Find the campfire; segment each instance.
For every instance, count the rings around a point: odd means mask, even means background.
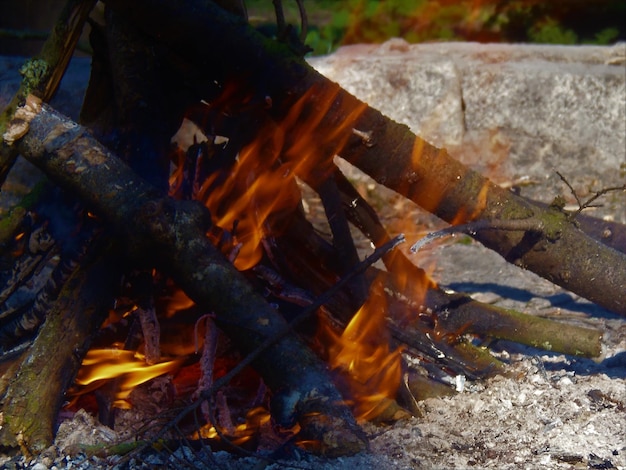
[[[601,332],[482,304],[467,296],[443,290],[419,266],[419,248],[425,241],[464,232],[517,263],[615,312],[624,314],[626,277],[624,253],[585,234],[585,218],[556,204],[545,209],[490,182],[313,71],[301,58],[305,48],[285,31],[282,42],[264,37],[248,25],[241,10],[227,11],[212,2],[191,2],[181,8],[162,1],[107,1],[103,25],[92,21],[93,71],[78,125],[45,104],[56,88],[94,2],[70,1],[47,48],[58,48],[58,56],[37,74],[45,55],[28,63],[25,84],[3,116],[2,180],[19,154],[41,168],[50,181],[33,189],[30,199],[14,208],[2,238],[3,279],[2,350],[6,357],[2,382],[1,445],[32,455],[51,443],[61,408],[64,414],[85,409],[113,428],[117,413],[154,399],[141,394],[156,378],[162,384],[146,425],[132,436],[138,453],[163,441],[187,440],[244,451],[255,451],[264,438],[278,449],[293,446],[330,456],[355,454],[368,446],[358,423],[394,421],[417,413],[416,403],[424,396],[453,390],[460,382],[502,373],[506,367],[483,346],[490,339],[506,339],[567,354],[599,356]],[[367,199],[340,169],[344,160],[452,225],[422,240],[412,221],[392,234]]]

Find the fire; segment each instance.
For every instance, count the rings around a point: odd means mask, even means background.
[[[300,201],[300,196],[296,185],[295,176],[289,165],[272,162],[266,165],[265,159],[259,157],[271,150],[273,143],[257,140],[242,150],[232,169],[224,179],[215,184],[218,179],[225,176],[219,172],[212,175],[203,183],[198,196],[211,211],[215,224],[227,230],[232,230],[237,240],[241,245],[241,249],[233,264],[240,270],[250,269],[260,261],[262,254],[262,241],[267,232],[271,230],[271,217],[277,217],[283,212],[288,213],[294,210]],[[215,185],[214,189],[209,193],[208,189]],[[270,155],[273,161],[277,155]]]
[[[332,171],[332,159],[335,153],[353,133],[352,123],[365,108],[365,104],[356,107],[348,113],[344,122],[330,128],[322,120],[334,105],[341,88],[334,84],[330,86],[314,86],[298,100],[279,123],[266,118],[255,124],[259,126],[256,138],[241,149],[234,162],[209,174],[194,192],[194,198],[204,203],[210,209],[214,224],[232,233],[241,247],[233,263],[240,270],[250,269],[259,262],[263,254],[262,240],[269,235],[279,235],[281,222],[296,209],[302,199],[296,177],[312,182],[320,181]],[[185,176],[185,157],[180,153],[189,146],[182,143],[184,134],[191,134],[194,143],[207,140],[198,128],[191,126],[192,130],[187,129],[176,134],[174,141],[179,147],[179,151],[173,158],[176,168],[170,179],[171,192],[175,193],[180,187]],[[215,103],[205,106],[205,113],[218,113],[222,105],[236,93],[229,89]],[[242,107],[253,107],[249,98],[240,98]],[[270,97],[258,106],[272,106]],[[230,136],[221,136],[226,142],[224,149],[230,144]],[[182,127],[190,128],[187,120]]]
[[[389,344],[389,336],[387,332],[385,315],[386,307],[384,294],[380,285],[375,283],[368,299],[354,316],[341,335],[337,335],[327,323],[322,325],[322,336],[327,338],[329,363],[331,369],[338,372],[346,378],[349,400],[353,405],[355,417],[360,420],[371,420],[383,412],[386,402],[394,399],[401,380],[401,349],[391,350]]]
[[[163,298],[161,306],[164,312],[165,318],[170,318],[174,316],[177,312],[185,310],[190,308],[196,304],[186,295],[182,289],[176,288],[171,292],[169,296]]]
[[[219,432],[213,425],[209,424],[205,425],[192,435],[192,439],[206,439],[217,440],[221,438],[220,434],[224,435],[233,445],[240,446],[250,440],[262,427],[270,422],[271,416],[268,410],[262,407],[257,407],[247,412],[245,422],[237,425],[232,430],[222,430]]]
[[[343,105],[340,86],[333,84],[328,86],[313,86],[294,104],[280,121],[261,118],[263,111],[254,107],[271,106],[271,99],[255,104],[253,98],[243,97],[238,105],[255,117],[256,137],[239,150],[234,160],[218,166],[192,190],[192,197],[202,202],[210,211],[214,225],[231,234],[239,250],[233,262],[239,270],[247,270],[258,264],[264,253],[264,238],[279,235],[282,225],[302,201],[297,177],[313,187],[334,172],[333,159],[354,135],[367,138],[367,130],[356,129],[354,124],[368,105],[350,102],[341,122],[324,120],[328,114],[332,115]],[[381,283],[375,282],[368,299],[354,316],[341,335],[336,334],[330,325],[323,325],[320,341],[325,345],[330,367],[338,373],[346,383],[346,395],[353,404],[357,419],[369,420],[384,412],[389,400],[393,400],[400,384],[402,369],[401,351],[390,347],[390,336],[387,332],[386,297]],[[437,286],[425,272],[408,268],[391,252],[385,260],[396,288],[419,304],[429,289]],[[188,154],[179,153],[174,163],[176,167],[171,179],[172,193],[178,193],[194,163],[188,161]],[[201,111],[214,116],[237,114],[236,104],[224,105],[235,93],[229,89],[213,103],[204,105]],[[441,201],[445,190],[435,182],[423,181],[418,189],[427,194],[433,210]],[[202,128],[187,124],[187,133],[192,134],[194,143],[209,141]],[[424,141],[416,139],[412,164],[418,166],[422,157]],[[226,135],[227,143],[213,154],[207,150],[203,158],[213,158],[235,142],[237,135]],[[202,437],[211,436],[217,432],[209,426],[202,430]],[[181,144],[182,130],[176,139],[181,150],[188,151],[189,147]],[[245,429],[236,429],[235,436],[246,434]],[[195,116],[194,122],[211,121]],[[485,187],[478,210],[484,204]],[[475,212],[473,208],[468,210],[470,217]],[[442,157],[437,163],[447,161]]]
[[[120,379],[113,406],[118,408],[127,409],[131,407],[128,401],[129,395],[135,387],[157,377],[177,370],[182,362],[181,358],[152,365],[147,365],[142,355],[138,352],[120,349],[109,348],[105,349],[92,349],[86,354],[74,384],[83,387],[75,394],[76,396],[88,393],[103,385],[106,380]]]

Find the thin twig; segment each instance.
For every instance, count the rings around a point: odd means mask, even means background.
[[[542,221],[535,218],[531,217],[524,219],[502,220],[491,220],[483,219],[464,224],[452,226],[431,233],[416,242],[410,249],[411,253],[415,253],[427,244],[442,237],[459,233],[474,235],[479,231],[486,230],[528,231],[541,233],[544,229],[544,225]]]
[[[601,205],[596,205],[592,204],[595,200],[606,194],[610,192],[617,191],[626,191],[626,184],[619,186],[604,188],[596,192],[589,198],[586,201],[582,202],[578,196],[577,192],[565,177],[561,173],[557,171],[556,173],[559,177],[570,190],[571,193],[576,200],[579,207],[576,211],[570,214],[570,216],[572,219],[576,217],[584,210],[588,208],[597,207],[601,207]]]
[[[295,0],[298,6],[301,22],[300,41],[304,44],[308,31],[308,19],[305,7],[304,8],[303,0]]]
[[[558,171],[556,171],[556,173],[563,182],[570,190],[571,193],[576,200],[577,203],[579,207],[579,211],[580,211],[582,207],[582,203],[577,194],[577,193],[573,187],[565,177]]]
[[[277,37],[280,38],[284,37],[286,26],[284,13],[282,4],[282,0],[273,0],[272,2],[274,6],[275,13],[278,33]]]
[[[576,213],[576,215],[586,208],[591,207],[600,207],[598,206],[592,206],[591,203],[600,197],[610,192],[617,191],[626,191],[626,183],[625,185],[620,186],[605,188],[597,192],[586,201],[582,205]]]

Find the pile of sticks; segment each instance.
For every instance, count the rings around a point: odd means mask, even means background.
[[[543,208],[502,189],[360,101],[310,68],[300,55],[305,49],[287,34],[283,43],[267,38],[251,28],[237,8],[229,12],[210,0],[194,0],[183,5],[165,0],[105,1],[104,23],[92,22],[93,70],[79,125],[46,105],[58,85],[94,1],[70,0],[41,55],[26,64],[24,84],[0,121],[3,138],[0,167],[3,182],[19,153],[41,169],[51,181],[14,208],[2,228],[3,261],[10,266],[3,277],[2,300],[10,299],[35,271],[57,257],[52,270],[28,300],[0,312],[4,352],[14,351],[0,383],[2,424],[0,444],[30,453],[45,449],[53,439],[56,415],[88,349],[119,291],[120,278],[142,279],[154,268],[173,280],[203,310],[246,356],[239,368],[205,388],[190,410],[214,399],[215,392],[245,365],[252,365],[272,392],[272,419],[280,426],[300,425],[300,439],[318,442],[317,450],[328,455],[354,454],[368,444],[321,358],[307,345],[306,333],[296,329],[319,311],[345,326],[372,291],[388,298],[387,326],[392,344],[404,344],[408,353],[431,359],[431,378],[415,375],[403,385],[403,403],[410,411],[422,388],[436,387],[436,369],[477,378],[502,371],[503,365],[463,335],[512,340],[569,354],[599,355],[601,332],[483,305],[465,296],[445,293],[395,247],[403,240],[387,233],[376,213],[336,167],[333,158],[337,154],[378,181],[448,222],[454,221],[475,238],[504,257],[614,312],[626,315],[626,256],[618,243],[611,247],[584,233],[573,216],[556,207]],[[320,196],[333,237],[323,238],[306,218],[299,203],[301,196],[295,178],[285,182],[296,203],[267,222],[262,261],[246,273],[235,270],[237,227],[218,227],[192,184],[220,172],[228,176],[239,152],[262,133],[281,139],[267,138],[268,147],[280,147],[271,160],[259,152],[260,167],[289,169]],[[206,122],[195,122],[208,134],[228,137],[228,151],[193,144],[176,163],[181,170],[176,192],[170,192],[171,139],[182,120],[200,102],[209,102]],[[150,361],[158,361],[158,325],[150,289],[134,291]],[[59,187],[65,192],[53,202],[68,209],[73,235],[63,240],[54,230],[54,218],[39,210],[42,200],[51,200]],[[348,224],[357,227],[377,248],[371,257],[360,261]],[[289,322],[261,293],[268,288],[274,297],[299,310]],[[198,159],[213,151],[214,167],[202,167]],[[28,347],[15,349],[23,337],[31,337]],[[316,146],[301,147],[303,134]],[[380,258],[386,270],[371,267]],[[24,231],[28,245],[15,238]]]

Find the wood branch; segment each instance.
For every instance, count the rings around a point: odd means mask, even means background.
[[[58,20],[51,34],[45,42],[39,55],[28,62],[21,71],[24,77],[18,91],[10,103],[0,116],[0,185],[4,181],[17,156],[13,148],[3,144],[8,121],[12,119],[18,106],[22,105],[29,94],[34,94],[47,103],[56,91],[72,56],[86,20],[97,0],[67,0]]]
[[[341,217],[333,228],[340,254],[353,248],[340,202],[340,190],[332,179],[335,169],[331,158],[338,153],[394,189],[447,220],[459,223],[472,220],[521,221],[515,233],[478,229],[477,239],[506,253],[508,260],[537,267],[545,255],[549,265],[543,276],[554,277],[586,268],[587,281],[600,272],[585,261],[567,261],[570,252],[543,253],[573,241],[594,250],[590,256],[604,256],[602,263],[618,262],[616,269],[594,286],[615,295],[604,303],[617,312],[626,307],[619,285],[625,278],[622,259],[590,243],[558,209],[541,210],[501,189],[448,157],[445,151],[436,149],[332,84],[281,48],[261,38],[238,19],[230,17],[209,2],[199,0],[169,11],[170,5],[160,0],[137,6],[110,0],[109,25],[109,39],[122,54],[111,54],[116,84],[130,73],[129,87],[116,93],[117,106],[129,110],[123,145],[130,166],[137,157],[153,164],[152,153],[161,155],[168,135],[162,112],[156,117],[135,103],[143,101],[158,108],[158,85],[142,94],[140,74],[158,75],[154,61],[133,63],[151,47],[136,37],[131,26],[138,22],[148,36],[163,23],[157,41],[180,48],[179,54],[196,65],[205,82],[217,77],[223,84],[233,79],[269,106],[264,114],[286,137],[281,159],[306,162],[297,170],[313,187],[322,188],[328,215]],[[156,265],[171,274],[193,300],[216,313],[217,324],[246,352],[263,346],[268,339],[289,328],[286,323],[204,237],[211,219],[204,209],[194,202],[176,202],[162,196],[167,165],[156,165],[153,177],[139,169],[139,176],[121,163],[81,127],[31,100],[24,116],[30,129],[16,147],[55,181],[84,198],[128,242],[127,251],[144,265]],[[253,364],[273,391],[273,417],[285,427],[298,421],[307,437],[320,441],[326,454],[354,453],[364,448],[365,441],[325,371],[324,365],[294,336],[284,337],[260,354]],[[573,329],[540,319],[533,321],[510,312],[485,309],[463,297],[450,297],[432,288],[424,273],[414,269],[416,283],[425,281],[426,298],[441,314],[438,318],[443,333],[461,331],[506,338],[574,354],[598,354],[600,333]],[[29,382],[11,384],[3,412],[25,415],[21,421],[15,418],[0,437],[0,441],[37,449],[50,440],[49,424],[55,416],[46,414],[41,428],[30,428],[32,396],[14,400]],[[468,343],[430,343],[425,346],[444,353],[444,361],[472,366],[479,377],[487,370],[501,370],[501,364]],[[194,51],[208,40],[227,41],[224,50]],[[407,333],[406,324],[398,322],[391,327],[397,340]],[[405,257],[386,256],[388,266],[410,264]],[[122,50],[129,33],[140,50]],[[384,242],[389,236],[372,226],[367,230]],[[158,19],[156,26],[132,15],[139,14]],[[580,281],[559,281],[579,289]],[[149,132],[155,117],[159,129]],[[45,402],[56,413],[57,403]],[[303,152],[304,147],[316,147],[313,152]],[[584,344],[571,346],[581,336]],[[192,32],[180,31],[180,23]],[[597,263],[604,272],[608,264]],[[334,276],[347,270],[345,264]],[[33,380],[30,370],[24,377]],[[415,332],[424,327],[416,323]]]
[[[610,220],[605,220],[582,213],[575,214],[571,212],[566,213],[571,217],[573,217],[573,221],[578,227],[590,237],[616,250],[626,254],[626,225]],[[531,200],[530,202],[545,209],[550,205],[537,201]]]
[[[284,48],[259,34],[239,18],[230,15],[208,0],[189,1],[183,9],[165,0],[127,2],[107,0],[106,4],[127,15],[143,32],[168,45],[213,79],[233,80],[254,95],[272,97],[272,106],[267,113],[282,126],[286,136],[298,136],[305,132],[314,133],[316,150],[307,157],[311,160],[300,170],[305,173],[314,166],[322,176],[332,174],[332,156],[340,155],[382,184],[400,193],[450,223],[462,223],[477,219],[498,220],[534,220],[543,227],[541,231],[519,230],[515,231],[481,230],[472,236],[497,252],[510,262],[530,270],[557,284],[617,313],[626,314],[626,256],[587,237],[560,210],[552,209],[544,210],[499,187],[449,156],[445,150],[437,148],[411,133],[408,128],[387,118],[326,79]],[[286,141],[283,153],[285,157],[297,160],[302,156],[296,141]],[[220,44],[220,48],[206,48],[206,43]]]
[[[531,315],[526,315],[513,310],[500,308],[478,302],[465,295],[457,294],[446,294],[437,290],[430,290],[427,295],[428,299],[426,303],[432,308],[440,313],[438,319],[442,328],[449,331],[463,331],[480,335],[486,337],[509,340],[547,350],[566,354],[590,357],[600,357],[602,332],[598,330],[551,320]]]
[[[419,302],[422,310],[431,309],[441,330],[438,334],[459,332],[472,333],[487,337],[509,340],[566,354],[596,357],[601,353],[601,334],[599,330],[570,325],[480,303],[463,294],[448,294],[438,287],[425,271],[416,266],[401,251],[393,251],[383,257],[388,273],[377,271],[370,274],[370,279],[384,278],[387,291],[406,299],[409,304]],[[336,171],[335,176],[340,189],[344,207],[351,222],[378,247],[391,239],[375,212],[340,172]],[[408,319],[406,313],[394,313],[394,309],[390,309],[391,322],[401,326],[394,327],[395,336],[402,334],[403,342],[409,345],[421,336],[418,317],[420,313],[414,306],[408,306],[416,313],[412,319]],[[299,253],[293,253],[287,257],[293,260],[297,259]],[[318,279],[324,277],[307,275],[306,279]]]
[[[157,190],[139,178],[126,166],[101,145],[84,129],[43,105],[30,122],[30,130],[18,143],[22,155],[40,168],[57,184],[76,193],[126,238],[129,255],[138,256],[149,265],[155,263],[169,273],[191,299],[216,315],[216,321],[222,330],[234,338],[243,352],[250,351],[277,332],[286,329],[286,321],[255,292],[247,281],[204,236],[210,224],[210,216],[202,206],[190,201],[176,202],[168,198],[162,198]],[[274,392],[272,408],[274,419],[283,426],[290,426],[299,421],[305,434],[322,442],[322,451],[330,454],[358,452],[364,448],[365,442],[350,412],[332,383],[323,363],[295,336],[287,336],[268,348],[253,364],[266,383]]]
[[[119,282],[119,270],[115,268],[115,258],[109,251],[106,256],[89,264],[85,264],[75,271],[64,287],[52,310],[48,314],[45,322],[31,348],[25,353],[18,369],[9,380],[2,398],[2,427],[0,431],[0,443],[7,447],[19,446],[26,456],[45,450],[52,442],[57,414],[65,398],[65,392],[74,379],[93,336],[106,317]]]

